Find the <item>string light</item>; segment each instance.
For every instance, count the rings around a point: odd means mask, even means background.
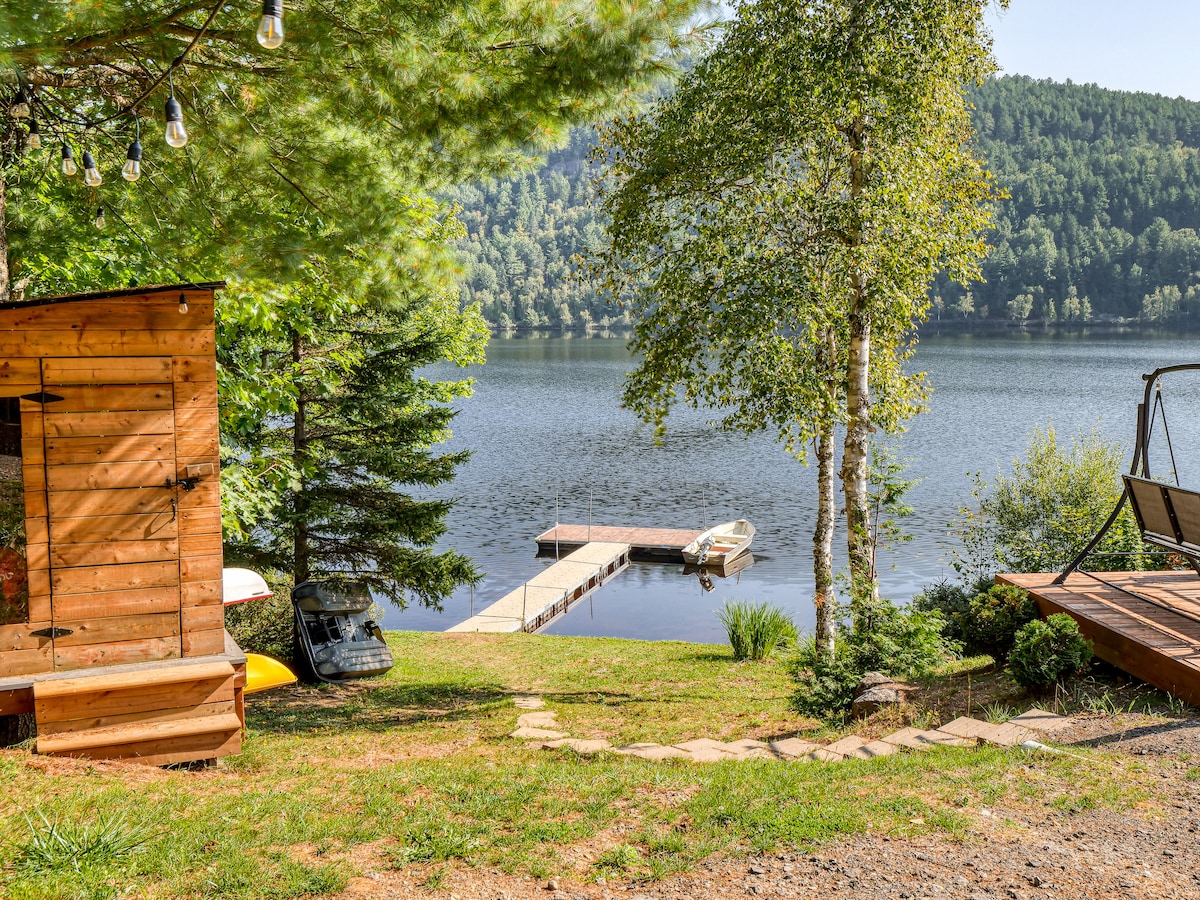
[[[282,0],[263,0],[263,13],[257,31],[256,36],[259,43],[264,49],[275,49],[282,45],[284,39],[283,22],[283,7]]]
[[[174,96],[172,88],[172,93],[165,105],[165,139],[167,144],[174,148],[181,148],[186,145],[188,138],[187,132],[184,126],[181,106]]]
[[[103,180],[91,153],[85,151],[82,158],[84,170],[84,183],[90,187],[97,187],[101,185]]]
[[[41,148],[41,138],[38,124],[36,120],[31,118],[28,127],[28,134],[25,140],[25,146],[28,151],[33,151]]]
[[[31,110],[26,93],[23,87],[19,87],[10,106],[10,114],[15,119],[22,119],[31,116]]]
[[[77,167],[70,146],[64,142],[61,148],[62,161],[61,170],[64,176],[69,177],[73,177],[77,171]]]
[[[135,126],[135,138],[128,148],[126,161],[121,170],[122,177],[129,182],[134,182],[141,176],[142,147],[140,143],[140,122],[135,114],[134,118]]]
[[[97,214],[94,220],[94,224],[97,229],[103,230],[106,226],[106,221],[104,208],[102,205],[98,207]]]
[[[181,292],[179,298],[179,305],[178,309],[180,314],[187,314],[189,310],[187,300],[185,293]]]

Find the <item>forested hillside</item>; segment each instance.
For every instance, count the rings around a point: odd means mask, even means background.
[[[985,282],[965,288],[943,281],[934,285],[932,318],[1075,321],[1121,317],[1159,320],[1200,314],[1200,103],[1013,76],[990,80],[975,93],[976,121],[981,151],[998,181],[1012,195],[998,208],[991,255],[984,263]],[[543,169],[520,178],[459,189],[453,195],[468,233],[462,244],[469,274],[463,289],[463,302],[478,301],[493,325],[571,327],[617,321],[619,312],[605,306],[587,285],[572,277],[571,258],[603,233],[588,204],[593,174],[586,161],[594,133],[580,128],[567,148],[551,155]]]

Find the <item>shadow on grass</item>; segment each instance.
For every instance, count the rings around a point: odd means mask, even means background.
[[[344,684],[313,686],[300,685],[246,698],[246,725],[259,731],[287,734],[349,728],[381,731],[433,721],[452,722],[484,717],[515,697],[514,692],[497,684],[405,683],[382,681],[358,681]]]

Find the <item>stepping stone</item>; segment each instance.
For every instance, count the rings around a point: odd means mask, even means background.
[[[557,740],[567,737],[566,733],[547,729],[530,727],[520,727],[509,735],[513,737],[528,740]]]
[[[557,725],[556,718],[556,713],[551,711],[525,713],[516,720],[519,727],[541,728],[552,728]]]
[[[881,740],[877,740],[864,745],[853,752],[851,755],[856,758],[866,759],[891,755],[900,751],[900,747],[894,744],[886,742]]]
[[[770,748],[779,756],[785,759],[800,759],[807,760],[810,753],[819,748],[818,744],[798,738],[789,738],[770,743]]]
[[[696,755],[704,755],[719,754],[721,758],[732,758],[737,756],[739,751],[729,744],[707,738],[699,738],[673,745],[686,752]]]
[[[813,761],[826,762],[839,762],[846,757],[842,754],[819,747],[808,754],[808,758]]]
[[[962,738],[936,731],[927,731],[913,727],[908,727],[884,737],[881,741],[897,746],[917,750],[926,750],[933,746],[971,746],[977,742],[973,739]]]
[[[614,752],[644,759],[657,761],[672,758],[692,758],[692,754],[676,747],[664,746],[652,743],[637,743],[615,748]]]
[[[739,752],[744,752],[757,749],[764,750],[769,750],[769,745],[765,742],[752,739],[744,739],[729,743],[725,745]]]
[[[995,725],[969,717],[961,717],[939,727],[938,731],[964,738],[972,738],[1003,746],[1015,746],[1034,736],[1032,732],[1018,725]]]
[[[543,749],[558,749],[566,747],[582,755],[590,755],[613,748],[611,743],[605,740],[591,740],[567,738],[546,742],[542,744]]]
[[[857,735],[850,735],[823,747],[826,751],[837,754],[844,757],[852,754],[869,742]]]
[[[518,708],[527,709],[539,709],[545,706],[543,699],[537,696],[522,696],[514,698],[514,703]]]
[[[1038,708],[1033,708],[1009,720],[1008,724],[1012,724],[1048,734],[1052,734],[1072,724],[1072,719],[1054,714]]]

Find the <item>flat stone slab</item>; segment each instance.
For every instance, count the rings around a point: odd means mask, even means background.
[[[670,746],[664,746],[652,743],[636,743],[615,748],[614,752],[633,756],[644,759],[657,761],[672,758],[691,759],[693,755],[679,748]]]
[[[528,740],[556,740],[568,737],[565,733],[548,729],[531,727],[519,727],[510,734],[511,737]]]
[[[592,755],[612,748],[611,743],[605,740],[594,740],[566,738],[543,743],[543,749],[553,749],[568,748],[582,755]]]
[[[823,747],[826,751],[838,754],[842,756],[847,756],[852,754],[861,747],[865,746],[869,742],[857,735],[850,735]]]
[[[913,727],[907,727],[884,737],[881,741],[897,746],[917,750],[925,750],[935,746],[970,746],[976,743],[975,739],[963,738],[936,731],[928,731]]]
[[[733,742],[729,742],[725,745],[739,752],[746,752],[754,750],[769,750],[771,746],[767,743],[762,741],[751,739],[743,739]]]
[[[514,703],[518,708],[534,710],[542,708],[545,704],[543,698],[536,696],[522,696],[514,698]]]
[[[865,744],[856,750],[850,755],[856,758],[866,759],[891,755],[900,751],[900,747],[894,744],[879,740]]]
[[[819,747],[808,755],[810,760],[822,762],[839,762],[845,758],[844,755],[827,749]]]
[[[708,754],[715,753],[720,754],[726,758],[732,758],[739,755],[739,750],[732,745],[708,738],[699,738],[673,745],[679,749],[693,754],[702,753]]]
[[[798,738],[789,738],[771,742],[769,746],[776,754],[786,759],[806,759],[811,752],[819,748],[818,744]]]
[[[1015,746],[1035,736],[1032,732],[1018,725],[1005,724],[996,725],[969,717],[959,717],[951,722],[941,726],[936,730],[963,738],[972,738],[1003,746]]]
[[[517,727],[542,728],[552,728],[557,725],[556,718],[556,713],[551,711],[525,713],[517,719]]]
[[[1072,719],[1068,717],[1063,717],[1041,709],[1033,708],[1009,720],[1008,724],[1012,724],[1048,734],[1052,734],[1072,724]]]

